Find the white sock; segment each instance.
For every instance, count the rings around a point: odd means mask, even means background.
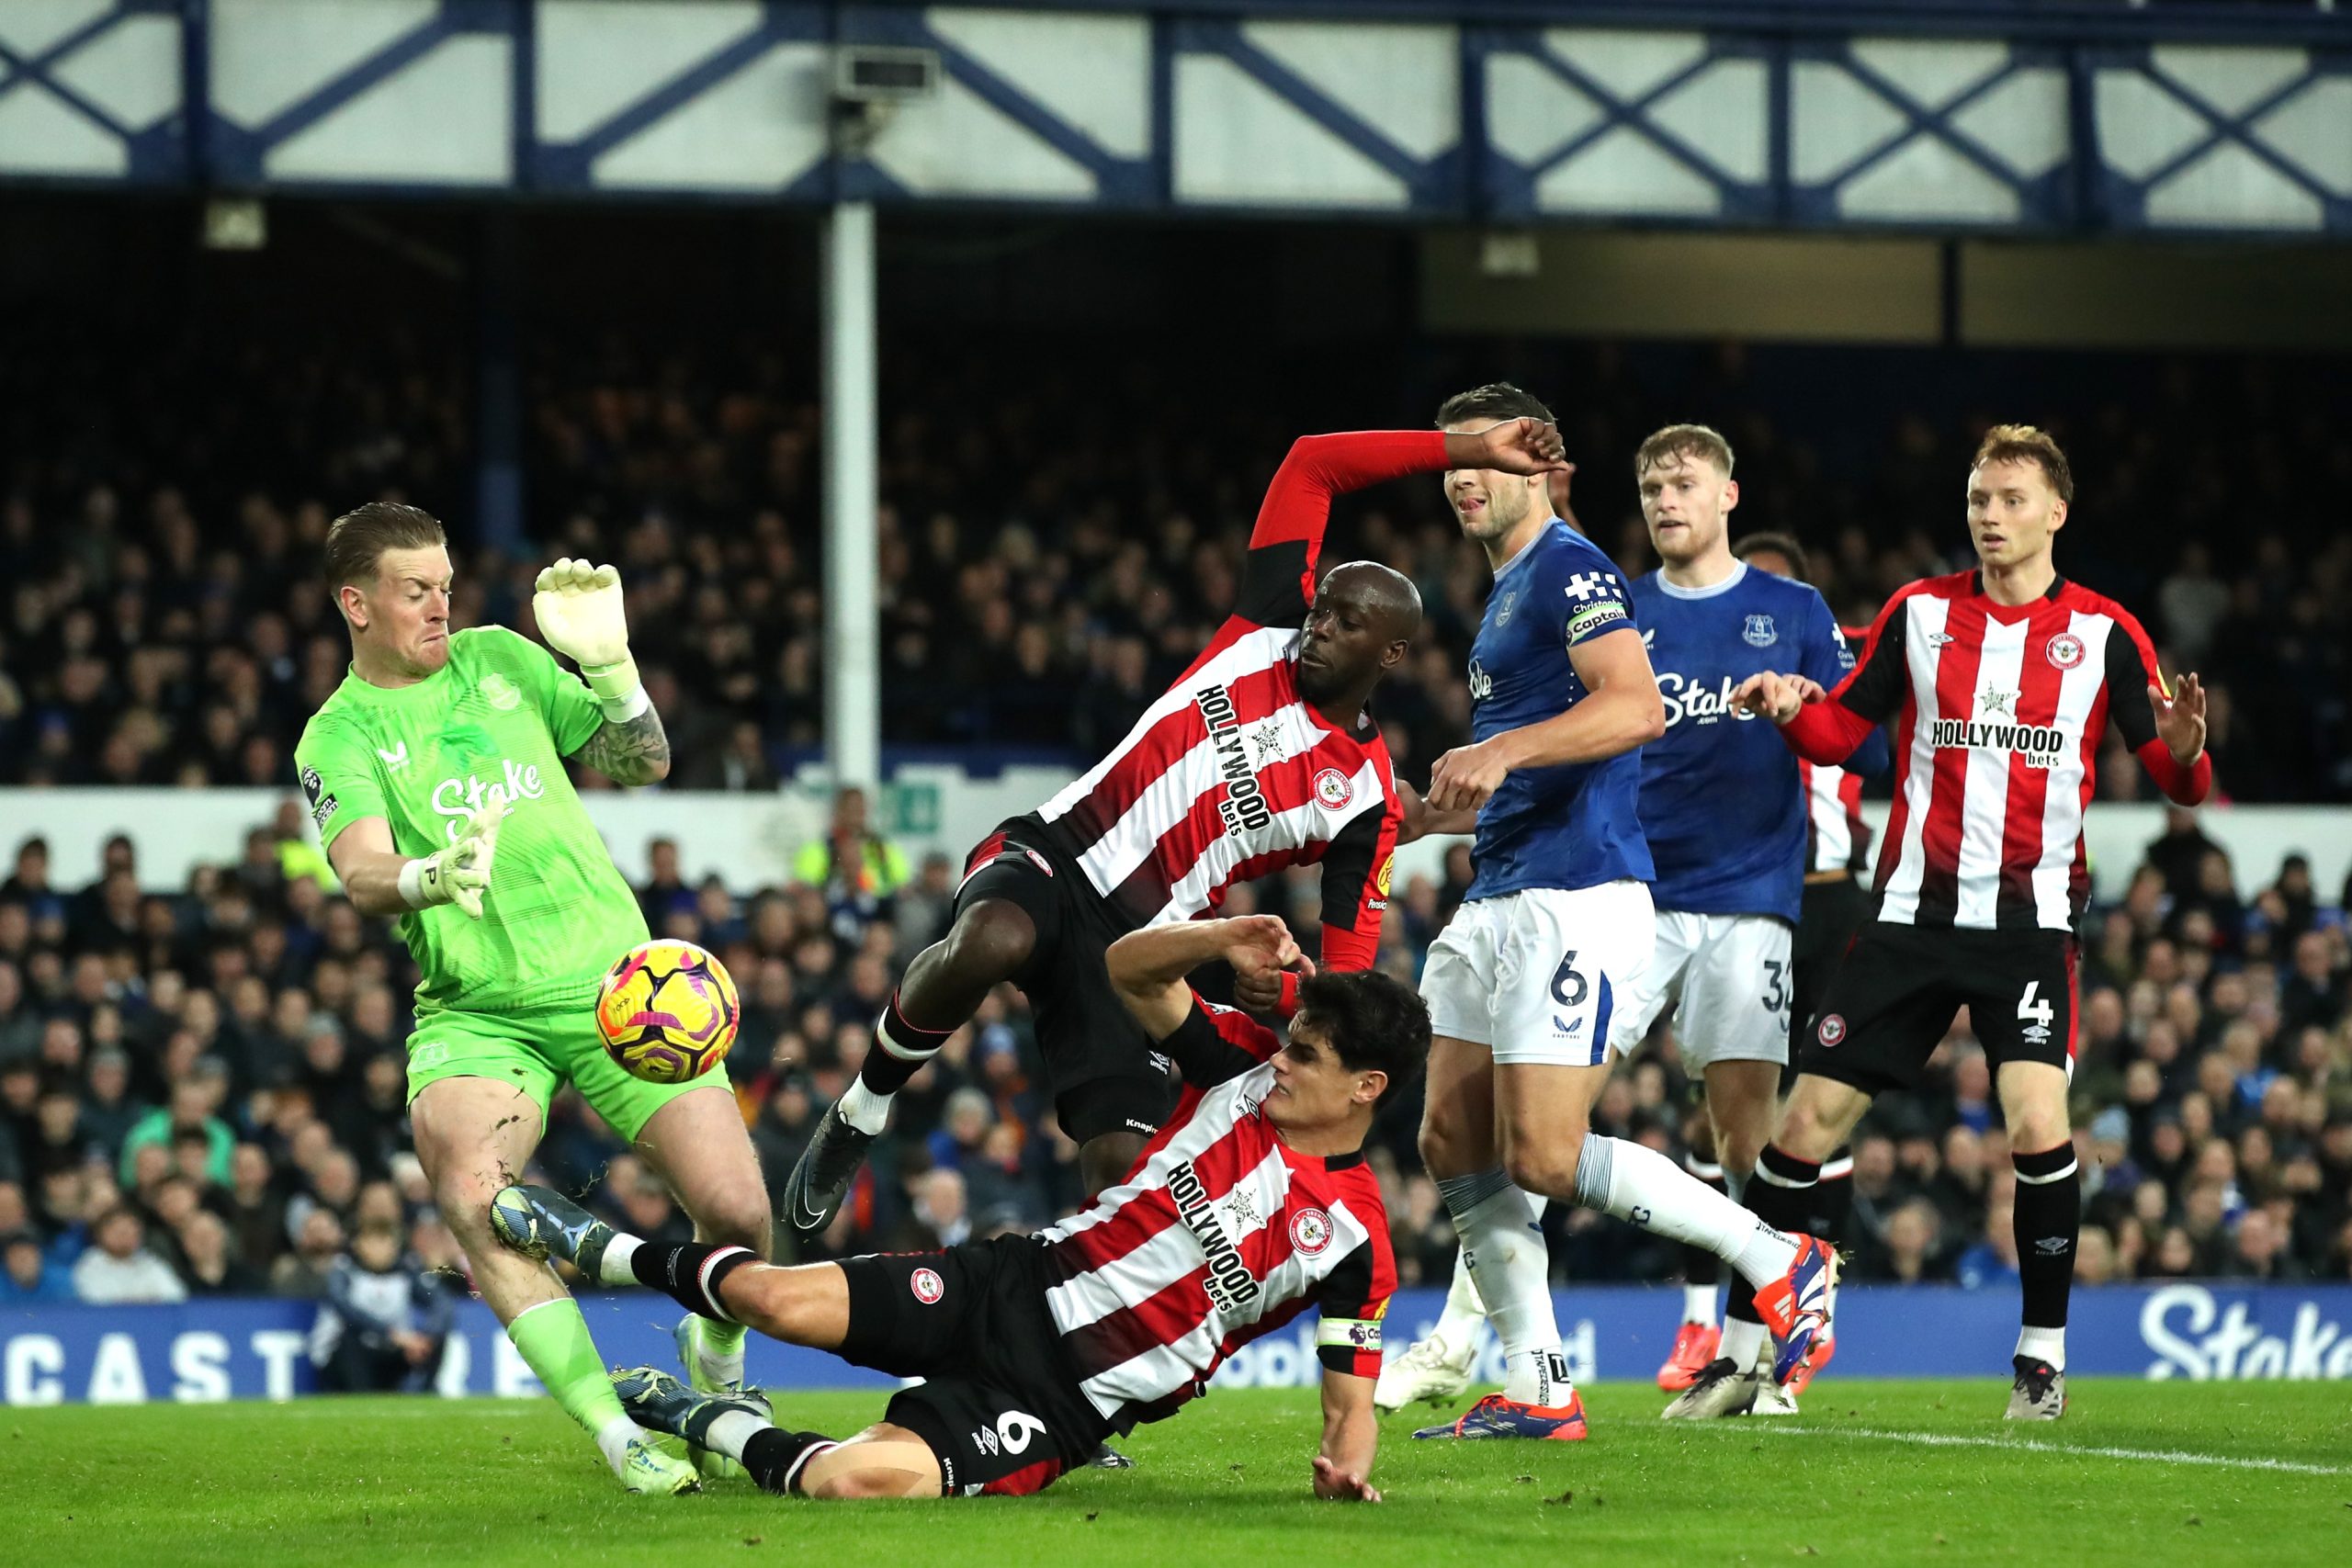
[[[1657,1235],[1715,1253],[1758,1288],[1782,1277],[1796,1258],[1797,1246],[1793,1240],[1762,1223],[1753,1213],[1690,1175],[1667,1156],[1634,1141],[1588,1134],[1584,1140],[1577,1173],[1577,1201],[1582,1205],[1639,1225]]]
[[[1727,1318],[1723,1326],[1723,1333],[1718,1357],[1730,1359],[1738,1371],[1748,1372],[1756,1370],[1770,1343],[1764,1325],[1737,1318]]]
[[[628,1286],[639,1283],[631,1267],[631,1259],[642,1243],[640,1238],[623,1233],[617,1233],[608,1244],[599,1261],[597,1272],[600,1282],[611,1286]]]
[[[887,1129],[888,1112],[895,1096],[876,1092],[866,1086],[861,1078],[853,1078],[837,1101],[836,1106],[847,1124],[866,1134],[878,1136]]]
[[[707,1432],[705,1446],[709,1450],[739,1461],[742,1461],[746,1445],[760,1432],[771,1428],[772,1425],[747,1412],[729,1411],[715,1417]]]
[[[1685,1322],[1710,1327],[1717,1325],[1717,1287],[1714,1283],[1700,1284],[1687,1283],[1684,1287],[1685,1303],[1683,1316]]]
[[[2062,1373],[2065,1369],[2064,1329],[2025,1326],[2020,1330],[2016,1351],[2017,1355],[2045,1361]]]
[[[1458,1252],[1442,1314],[1430,1337],[1449,1351],[1458,1351],[1473,1344],[1487,1314],[1469,1267],[1467,1248]]]
[[[1530,1224],[1530,1199],[1497,1168],[1474,1176],[1442,1179],[1438,1184],[1454,1221],[1472,1279],[1505,1351],[1507,1399],[1549,1408],[1564,1404],[1571,1391],[1559,1352],[1559,1340],[1548,1283],[1548,1251],[1539,1225]]]
[[[634,1421],[624,1416],[610,1420],[596,1433],[594,1440],[615,1473],[626,1480],[627,1450],[629,1443],[647,1435]]]

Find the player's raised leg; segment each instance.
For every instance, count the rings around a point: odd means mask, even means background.
[[[493,1198],[523,1171],[543,1132],[543,1114],[534,1099],[507,1081],[464,1076],[437,1078],[424,1085],[412,1104],[414,1143],[444,1221],[469,1258],[477,1291],[504,1325],[511,1342],[559,1405],[593,1437],[619,1480],[631,1491],[673,1494],[695,1489],[695,1471],[655,1446],[627,1415],[613,1393],[578,1304],[549,1269],[496,1245],[491,1213]]]
[[[793,1226],[805,1236],[819,1235],[831,1224],[876,1138],[887,1128],[892,1099],[975,1012],[992,988],[1017,976],[1029,963],[1039,935],[1034,913],[1008,898],[980,898],[960,908],[947,935],[916,955],[876,1022],[874,1043],[858,1076],[823,1116],[807,1149],[787,1179],[782,1201]]]

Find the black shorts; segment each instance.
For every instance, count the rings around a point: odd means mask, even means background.
[[[1870,895],[1857,879],[1849,875],[1805,885],[1791,955],[1793,972],[1790,1020],[1792,1062],[1808,1040],[1824,990],[1870,915]]]
[[[1159,1053],[1112,987],[1106,967],[1106,949],[1128,930],[1077,869],[1046,848],[1034,818],[1015,818],[1002,825],[972,852],[954,903],[956,914],[980,899],[1002,899],[1021,908],[1032,920],[1036,938],[1029,959],[1013,979],[1029,1001],[1058,1122],[1066,1134],[1081,1145],[1105,1133],[1125,1130],[1148,1138],[1157,1133],[1174,1108],[1179,1090],[1168,1057]]]
[[[919,1435],[939,1459],[945,1495],[1023,1495],[1042,1489],[1067,1470],[1083,1465],[1112,1429],[1082,1392],[1046,1304],[1042,1245],[1033,1236],[1007,1236],[929,1253],[869,1255],[842,1262],[849,1291],[849,1330],[839,1353],[847,1360],[897,1376],[931,1380],[894,1394],[883,1417]]]
[[[1915,1086],[1961,1007],[1969,1008],[1973,1029],[1995,1071],[2007,1062],[2041,1062],[2072,1072],[2076,1021],[2077,945],[2072,934],[2041,930],[1982,931],[1910,927],[1874,922],[1864,930],[1828,984],[1798,1064],[1800,1072],[1837,1080],[1871,1094]]]

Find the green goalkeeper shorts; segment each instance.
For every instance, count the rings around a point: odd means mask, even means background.
[[[730,1087],[723,1063],[698,1077],[680,1084],[654,1084],[629,1076],[607,1055],[594,1026],[591,1007],[585,1000],[548,1009],[495,1012],[420,1008],[408,1043],[407,1093],[410,1103],[432,1082],[459,1077],[480,1077],[511,1084],[538,1105],[543,1125],[555,1090],[568,1081],[620,1137],[633,1142],[660,1107],[691,1089]]]

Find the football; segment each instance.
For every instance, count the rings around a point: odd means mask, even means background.
[[[641,1080],[662,1084],[682,1083],[699,1077],[723,1062],[737,1034],[741,1011],[737,988],[726,968],[714,954],[692,942],[658,939],[630,949],[605,974],[594,1008],[596,1026],[605,1050],[623,1069]]]

